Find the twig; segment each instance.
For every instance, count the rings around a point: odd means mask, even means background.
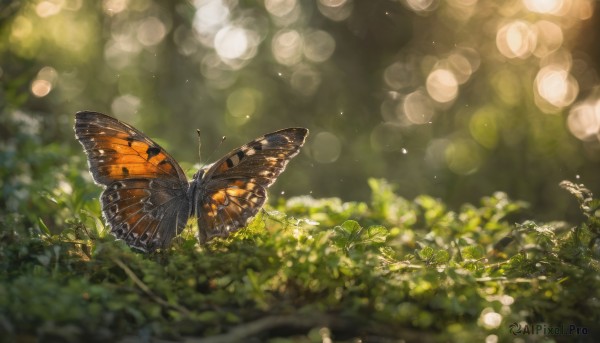
[[[335,322],[339,322],[339,319],[327,316],[317,316],[284,315],[280,316],[268,316],[249,323],[243,324],[234,328],[226,334],[219,335],[203,338],[189,338],[184,341],[186,343],[227,343],[244,341],[249,337],[253,336],[265,331],[284,326],[299,328],[310,328],[318,326],[329,326]]]
[[[166,307],[172,308],[177,310],[187,316],[190,316],[190,312],[185,308],[175,304],[170,303],[156,295],[146,284],[144,284],[130,268],[117,258],[110,258],[115,262],[132,280],[139,288],[156,302]]]

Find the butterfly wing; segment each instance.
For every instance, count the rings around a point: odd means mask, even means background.
[[[75,120],[75,128],[76,137],[82,145],[87,155],[90,171],[95,181],[106,187],[101,196],[102,211],[105,219],[111,227],[111,233],[131,246],[144,251],[150,251],[167,246],[175,235],[181,232],[190,215],[189,202],[187,195],[188,185],[187,178],[179,165],[166,151],[140,131],[129,125],[109,116],[94,112],[77,112]]]
[[[290,159],[297,155],[305,140],[309,130],[303,128],[288,128],[264,135],[231,152],[221,159],[198,173],[192,185],[195,189],[193,203],[195,213],[198,218],[199,234],[199,239],[203,243],[216,236],[226,236],[246,225],[247,221],[256,214],[266,201],[267,196],[266,190],[284,170]]]

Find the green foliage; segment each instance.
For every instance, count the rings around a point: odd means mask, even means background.
[[[411,202],[395,194],[395,186],[383,180],[369,179],[372,197],[369,203],[299,197],[281,201],[276,208],[260,213],[248,227],[227,239],[218,239],[205,246],[197,245],[192,224],[174,243],[171,249],[148,255],[135,252],[109,235],[101,219],[96,198],[100,190],[92,184],[82,160],[69,153],[69,147],[56,144],[42,146],[39,133],[40,118],[15,112],[1,118],[5,127],[17,134],[3,136],[2,167],[0,234],[0,336],[11,340],[78,341],[87,336],[103,341],[127,337],[139,340],[155,337],[173,340],[203,336],[221,342],[254,340],[317,342],[330,338],[340,341],[351,341],[355,338],[382,340],[468,341],[496,337],[500,342],[514,337],[508,328],[514,323],[574,325],[592,330],[599,319],[600,280],[598,200],[583,186],[564,182],[562,186],[575,196],[586,221],[573,227],[560,223],[514,222],[510,220],[527,208],[527,204],[510,200],[503,192],[482,199],[479,205],[465,205],[453,212],[441,200],[420,195]]]
[[[218,239],[203,247],[194,242],[192,225],[168,250],[149,255],[137,253],[105,233],[95,201],[83,201],[84,206],[77,205],[70,193],[54,193],[55,203],[69,205],[53,222],[63,222],[65,229],[57,234],[41,223],[38,230],[30,230],[24,221],[8,216],[3,218],[0,240],[0,330],[6,338],[76,341],[89,336],[101,341],[125,337],[140,339],[159,337],[172,340],[208,336],[216,342],[256,340],[276,342],[319,342],[329,337],[338,341],[351,341],[355,338],[439,341],[468,341],[495,337],[502,342],[514,337],[508,327],[514,323],[576,325],[592,331],[583,340],[594,337],[594,326],[600,319],[600,285],[596,217],[591,205],[581,206],[589,221],[570,229],[562,223],[537,224],[531,221],[515,225],[506,219],[527,206],[500,193],[482,199],[480,206],[466,205],[454,213],[437,199],[421,195],[411,202],[396,195],[388,182],[373,179],[368,182],[373,192],[371,203],[343,203],[338,199],[293,198],[279,204],[276,210],[263,212],[246,228],[226,239]],[[587,190],[588,197],[578,197],[582,204],[597,203]],[[80,214],[78,218],[61,217],[70,210]],[[548,335],[549,341],[562,338]],[[79,182],[71,174],[71,182]],[[535,336],[520,336],[527,340]]]

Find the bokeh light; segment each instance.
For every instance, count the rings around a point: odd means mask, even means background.
[[[425,152],[425,161],[429,167],[435,170],[444,168],[447,166],[446,161],[446,151],[451,142],[449,139],[435,139],[430,141]]]
[[[545,14],[564,15],[568,6],[570,5],[571,0],[523,0],[526,7],[529,11],[534,12]]]
[[[388,87],[394,90],[399,90],[412,87],[412,83],[414,76],[414,67],[409,64],[398,61],[393,63],[386,68],[384,72],[383,77],[384,81]]]
[[[38,72],[37,77],[31,84],[31,91],[34,96],[39,97],[44,97],[48,95],[52,90],[54,86],[58,79],[58,73],[53,67],[47,66],[44,67]]]
[[[267,11],[272,15],[279,17],[283,17],[288,15],[296,8],[297,4],[297,0],[265,0],[264,4]]]
[[[557,50],[562,46],[563,42],[563,32],[559,25],[546,20],[542,20],[535,23],[535,27],[538,35],[538,39],[536,48],[533,52],[535,56],[542,58],[553,52]]]
[[[422,91],[419,90],[411,93],[406,96],[402,105],[402,109],[407,118],[411,123],[416,124],[426,124],[430,123],[435,113],[434,105],[430,98]]]
[[[239,125],[246,123],[251,117],[256,115],[262,102],[263,96],[257,89],[244,87],[234,90],[227,98],[226,104],[229,114],[235,119],[231,120]]]
[[[316,161],[320,163],[332,163],[336,161],[339,157],[341,153],[342,149],[342,145],[340,139],[334,134],[330,132],[323,131],[316,134],[312,141],[311,148],[312,157]]]
[[[452,101],[458,96],[458,82],[454,74],[450,71],[446,69],[436,69],[429,74],[426,83],[427,92],[432,99],[440,103],[447,103]]]
[[[273,55],[280,64],[291,66],[300,62],[302,57],[302,44],[303,44],[301,35],[295,30],[279,30],[274,36],[272,40],[271,47]]]
[[[469,124],[469,130],[474,140],[482,146],[489,149],[493,149],[497,146],[499,138],[498,131],[498,126],[496,118],[497,116],[496,111],[491,107],[484,107],[472,115]]]
[[[296,0],[266,0],[264,3],[266,9],[271,16],[274,23],[279,26],[286,26],[290,25],[298,20],[301,16],[302,12],[301,7]]]
[[[219,29],[227,24],[230,16],[230,9],[220,0],[195,0],[196,11],[193,23],[194,27],[201,36],[208,36],[213,37]]]
[[[471,62],[466,57],[459,53],[454,53],[448,57],[444,64],[444,66],[451,70],[456,80],[459,84],[463,84],[468,81],[474,71]]]
[[[321,14],[331,20],[336,21],[342,21],[347,19],[352,14],[353,8],[353,0],[318,0],[317,4],[319,10]]]
[[[57,14],[61,11],[63,2],[65,1],[58,1],[54,0],[56,1],[42,1],[37,4],[35,9],[38,16],[42,18],[44,18],[52,16]]]
[[[102,5],[104,12],[109,15],[114,15],[122,12],[127,8],[128,0],[103,0]]]
[[[579,90],[577,82],[569,72],[556,65],[551,65],[541,69],[538,73],[535,80],[535,93],[545,102],[558,109],[568,106],[575,100]],[[548,109],[544,105],[538,102],[538,104],[542,110]]]
[[[489,330],[496,329],[501,325],[503,317],[501,314],[494,311],[490,308],[488,308],[483,310],[481,315],[480,318],[480,324],[485,328]]]
[[[151,46],[156,45],[161,42],[164,38],[167,32],[166,28],[163,22],[159,19],[155,17],[148,17],[142,21],[138,27],[137,34],[137,38],[142,45],[147,46]]]
[[[496,38],[496,45],[501,54],[509,58],[526,58],[532,54],[536,47],[537,41],[537,31],[527,22],[521,20],[517,20],[506,24],[499,29]]]
[[[483,161],[481,149],[476,143],[469,139],[453,139],[445,150],[445,156],[447,165],[450,170],[459,175],[467,175],[475,173],[480,167]]]
[[[35,80],[34,80],[31,86],[31,92],[37,97],[43,97],[49,94],[52,89],[52,86],[50,82],[46,80],[39,79]]]
[[[129,94],[125,94],[115,98],[111,103],[111,107],[112,113],[122,118],[128,122],[133,123],[137,122],[135,114],[137,113],[141,104],[141,99],[133,95]]]
[[[567,125],[571,133],[577,138],[583,141],[590,141],[599,139],[598,135],[600,134],[600,100],[587,100],[575,106],[571,109],[567,118]]]
[[[433,10],[437,7],[438,3],[438,0],[406,0],[406,5],[412,10],[418,13],[424,12],[428,12]]]
[[[224,135],[242,137],[290,126],[307,126],[311,131],[303,163],[298,163],[305,185],[326,195],[339,195],[347,199],[363,199],[369,191],[366,182],[355,188],[323,181],[332,175],[341,180],[358,180],[378,175],[402,184],[404,175],[411,175],[411,181],[401,186],[401,194],[435,193],[442,197],[468,202],[497,190],[495,181],[516,198],[539,199],[539,192],[526,189],[523,183],[540,190],[550,181],[591,170],[600,149],[600,121],[598,61],[594,46],[595,2],[590,0],[517,0],[497,3],[472,0],[414,0],[390,1],[320,0],[313,2],[294,0],[233,1],[229,0],[190,0],[167,5],[158,1],[103,0],[95,4],[79,0],[32,0],[6,16],[4,46],[7,56],[2,78],[13,91],[2,93],[14,103],[65,115],[63,122],[73,119],[65,114],[84,109],[108,112],[149,132],[162,128],[171,148],[177,148],[179,161],[196,159],[196,152],[186,148],[196,137],[185,123],[194,123],[213,141]],[[470,192],[456,194],[458,187],[438,187],[442,180],[456,180]],[[564,198],[547,191],[539,204],[558,204]],[[286,184],[286,194],[300,194],[303,186]],[[11,61],[35,68],[25,75]],[[527,182],[512,182],[517,169]],[[16,99],[25,92],[32,100]]]
[[[250,45],[249,38],[246,32],[243,28],[232,26],[226,26],[220,30],[215,36],[215,43],[214,41],[215,50],[220,57],[231,60],[237,59],[243,57],[248,52]]]
[[[319,63],[325,61],[329,59],[333,53],[335,49],[335,41],[331,35],[324,31],[318,30],[305,35],[303,42],[304,42],[303,50],[304,56],[310,61]]]
[[[319,72],[315,69],[310,66],[306,65],[300,65],[293,72],[290,80],[290,84],[293,90],[297,93],[304,96],[310,96],[314,94],[317,90],[322,81],[321,76]]]

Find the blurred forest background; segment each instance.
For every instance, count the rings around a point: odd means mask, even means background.
[[[75,111],[90,110],[107,113],[138,127],[164,147],[192,174],[198,163],[197,127],[203,131],[203,158],[216,149],[223,134],[228,140],[210,157],[213,161],[229,150],[267,132],[289,126],[304,126],[312,130],[306,146],[275,185],[270,197],[301,195],[359,200],[369,198],[368,177],[385,178],[398,185],[398,194],[410,198],[422,193],[438,197],[454,207],[502,190],[512,198],[530,201],[533,216],[540,219],[569,219],[577,205],[557,185],[563,178],[582,183],[600,193],[600,93],[598,87],[600,11],[593,0],[313,0],[202,0],[190,1],[120,0],[87,1],[79,0],[0,0],[0,169],[3,211],[52,217],[52,207],[38,200],[69,193],[84,200],[100,194],[86,171],[84,155],[72,132]]]

